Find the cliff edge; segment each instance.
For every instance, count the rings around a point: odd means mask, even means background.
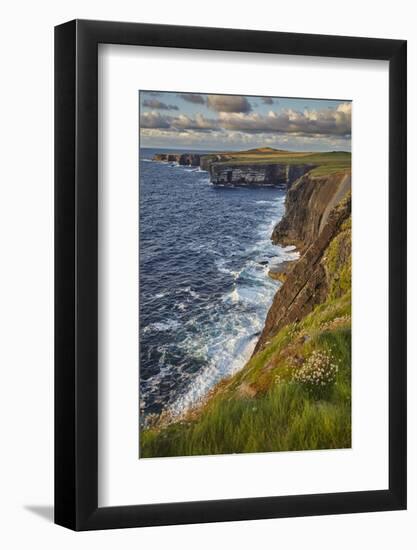
[[[327,177],[329,170],[332,172],[349,169],[351,162],[351,153],[342,151],[318,152],[301,152],[281,150],[265,147],[243,151],[232,151],[201,153],[192,152],[176,153],[156,153],[153,157],[153,161],[173,163],[186,166],[199,166],[201,170],[208,171],[212,185],[231,186],[283,186],[288,187],[304,174],[309,172],[317,174],[317,169],[323,171]]]
[[[272,234],[272,240],[275,244],[288,245],[295,245],[300,252],[304,252],[318,236],[327,222],[331,211],[351,190],[351,174],[342,172],[328,175],[315,177],[308,174],[297,180],[289,189],[286,198],[286,213],[279,223],[275,227]]]
[[[198,404],[181,418],[160,420],[140,434],[140,457],[205,455],[239,453],[351,448],[351,210],[350,169],[305,174],[292,184],[287,196],[285,215],[275,228],[272,237],[275,243],[297,246],[301,256],[288,273],[284,283],[277,291],[252,357],[242,369],[231,377],[222,381]]]
[[[282,286],[276,294],[266,319],[264,328],[255,349],[255,353],[264,347],[268,339],[279,331],[284,326],[294,322],[298,322],[312,311],[315,306],[325,301],[334,275],[326,266],[326,255],[330,245],[339,234],[342,226],[351,216],[351,174],[338,174],[325,177],[313,178],[307,175],[299,179],[287,194],[286,205],[286,214],[275,228],[272,235],[273,242],[285,245],[295,245],[303,254],[288,274]]]

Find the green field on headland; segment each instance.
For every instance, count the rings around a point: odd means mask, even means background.
[[[277,150],[270,148],[261,148],[257,149],[239,152],[218,153],[222,158],[216,161],[225,164],[263,164],[309,164],[316,165],[312,173],[322,174],[350,169],[351,165],[351,153],[343,151],[321,152],[297,152],[282,150]],[[203,158],[207,159],[215,159],[216,155],[208,155]]]
[[[176,162],[182,165],[198,166],[212,175],[214,167],[215,171],[253,167],[254,169],[277,166],[306,166],[312,175],[325,175],[350,170],[351,164],[351,153],[343,151],[317,152],[303,152],[280,150],[267,147],[243,151],[217,152],[202,154],[190,152],[178,153],[156,153],[152,160],[168,162]]]

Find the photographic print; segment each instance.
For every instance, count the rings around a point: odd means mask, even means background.
[[[153,91],[139,91],[139,435],[139,458],[336,449],[351,448],[351,101],[344,99],[318,99]]]

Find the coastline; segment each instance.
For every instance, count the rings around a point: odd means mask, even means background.
[[[283,348],[291,350],[291,360],[304,362],[293,350],[293,340],[301,348],[311,337],[304,324],[320,303],[328,303],[330,295],[335,292],[330,288],[333,283],[326,272],[327,254],[340,235],[346,233],[345,241],[349,246],[350,232],[346,224],[350,217],[350,170],[344,170],[316,176],[303,175],[290,186],[287,193],[285,213],[273,229],[271,237],[273,243],[284,246],[295,245],[300,252],[300,258],[276,270],[282,284],[276,292],[250,359],[238,372],[217,382],[199,403],[189,409],[180,418],[168,419],[163,418],[142,435],[141,456],[177,456],[187,454],[206,454],[205,448],[189,448],[187,453],[178,441],[170,446],[157,441],[162,437],[169,440],[173,433],[196,431],[194,426],[205,425],[205,416],[210,417],[220,407],[227,408],[227,402],[236,402],[236,406],[240,407],[269,394],[272,387],[275,391],[277,377],[288,381],[288,365],[272,364],[269,359],[271,344],[277,344],[281,354]],[[341,312],[325,322],[331,327],[337,327],[337,331],[349,331],[349,342],[345,342],[345,347],[350,345],[350,289],[341,296],[332,296]],[[238,448],[232,451],[213,443],[207,454],[230,452],[248,452]],[[346,427],[343,440],[337,443],[338,448],[351,446]],[[263,366],[254,379],[251,373],[260,362]],[[350,402],[345,404],[344,421],[350,414]],[[263,450],[290,450],[275,444],[276,448],[258,449]],[[334,448],[336,444],[327,442],[322,448]],[[271,378],[270,374],[276,370],[284,372]],[[345,259],[347,265],[351,259]]]
[[[170,424],[183,421],[196,416],[201,408],[208,402],[218,386],[242,370],[250,359],[257,344],[260,335],[264,327],[264,323],[267,312],[272,302],[273,297],[283,281],[274,280],[273,294],[268,302],[266,311],[260,319],[260,326],[256,332],[252,334],[238,355],[233,357],[233,362],[237,363],[231,372],[219,376],[214,375],[214,380],[207,375],[204,368],[195,375],[195,379],[190,388],[186,389],[183,395],[163,409],[159,415],[149,414],[142,425],[142,429],[166,427]],[[271,218],[267,222],[267,229],[255,229],[256,233],[262,236],[253,247],[258,255],[263,256],[261,242],[266,240],[271,243],[275,252],[275,256],[269,256],[267,260],[257,262],[263,269],[263,277],[266,281],[274,278],[269,275],[270,271],[278,269],[281,265],[286,266],[294,265],[299,259],[293,257],[298,254],[294,247],[289,247],[290,251],[284,249],[288,247],[279,247],[279,252],[271,240],[272,231],[280,220],[285,216],[285,209],[277,219],[277,213],[272,214]],[[239,294],[243,288],[236,287],[228,298],[232,301],[239,301]],[[203,390],[200,395],[196,395],[195,387],[206,386],[207,389]],[[246,264],[241,264],[239,274],[246,269]],[[181,166],[187,171],[195,171],[189,167]],[[261,200],[261,203],[270,204],[269,201]],[[258,289],[261,298],[263,288]],[[279,198],[280,203],[283,204],[284,200]],[[156,160],[157,164],[165,161]],[[204,381],[200,379],[208,377]],[[274,207],[279,209],[278,204]]]
[[[268,265],[272,267],[281,261],[297,258],[291,247],[277,247],[272,244],[270,236],[276,223],[285,213],[285,191],[279,188],[236,188],[232,191],[211,186],[206,172],[194,172],[194,168],[179,165],[174,171],[167,163],[156,161],[142,165],[147,184],[142,189],[142,213],[153,212],[154,226],[147,222],[148,242],[152,242],[151,235],[158,236],[158,244],[152,244],[151,253],[158,247],[159,255],[153,264],[141,264],[141,336],[140,421],[141,429],[150,425],[172,422],[184,416],[185,411],[204,401],[205,394],[222,379],[230,377],[244,367],[251,356],[273,297],[279,284],[267,277]],[[158,211],[154,211],[156,197],[164,210],[177,213],[175,219],[182,223],[171,224],[169,235],[163,236]],[[195,217],[186,214],[194,204],[198,211],[201,204],[207,205],[208,213]],[[171,273],[176,257],[182,263],[176,278],[164,273]],[[171,196],[181,198],[176,201],[164,197],[168,185],[172,191]],[[212,215],[212,211],[220,222],[212,228]],[[148,256],[145,247],[141,256],[144,262]],[[153,198],[149,209],[146,202],[148,196]],[[202,235],[199,227],[207,228]],[[167,245],[171,253],[166,254]]]

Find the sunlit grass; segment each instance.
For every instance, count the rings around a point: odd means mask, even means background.
[[[144,430],[141,435],[141,457],[202,455],[213,454],[348,448],[351,444],[351,376],[350,327],[333,331],[320,332],[296,349],[295,353],[309,354],[313,350],[325,350],[331,353],[340,366],[328,397],[321,400],[313,399],[302,385],[290,380],[276,383],[276,375],[282,371],[284,364],[279,363],[267,372],[267,390],[254,386],[260,392],[253,398],[240,397],[238,390],[240,383],[262,378],[259,371],[282,349],[277,338],[271,345],[275,353],[262,352],[262,359],[255,357],[227,388],[211,399],[196,420],[178,422],[161,429]]]
[[[325,252],[323,264],[328,273],[328,300],[314,308],[312,312],[299,322],[284,327],[266,343],[264,349],[254,355],[242,370],[229,379],[221,382],[202,406],[187,417],[166,426],[159,426],[143,430],[140,435],[140,457],[207,455],[238,453],[350,448],[351,444],[351,257],[350,249],[351,227],[349,219]],[[296,375],[303,367],[315,364],[314,358],[319,358],[316,375],[326,384],[322,391],[311,391],[311,383]],[[324,373],[327,365],[338,365],[327,379]]]
[[[149,430],[142,433],[141,444],[141,457],[202,455],[240,453],[346,448],[351,447],[351,412],[350,401],[345,397],[351,394],[346,374],[340,374],[333,398],[329,401],[311,400],[299,384],[275,384],[265,395],[255,399],[222,399],[213,404],[197,422],[176,423],[160,431]]]
[[[215,161],[224,164],[231,164],[235,163],[244,164],[282,164],[310,164],[314,166],[312,173],[315,175],[326,175],[333,172],[342,171],[350,168],[351,164],[351,153],[343,151],[337,152],[302,152],[280,151],[263,152],[261,151],[245,151],[241,152],[228,153],[222,161]]]

